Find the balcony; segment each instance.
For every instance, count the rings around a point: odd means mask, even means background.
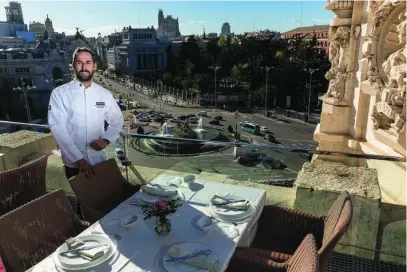
[[[123,132],[119,144],[121,151],[109,146],[107,151],[110,158],[115,158],[124,177],[133,184],[148,183],[161,175],[180,176],[192,175],[206,181],[233,184],[264,189],[266,193],[266,204],[295,209],[316,214],[325,214],[340,192],[348,191],[351,196],[354,208],[351,227],[339,242],[329,264],[329,271],[405,271],[406,211],[405,204],[400,204],[405,198],[405,178],[406,166],[402,159],[394,157],[383,157],[360,154],[349,154],[317,150],[314,145],[304,142],[302,146],[290,146],[284,143],[254,144],[243,136],[238,141],[234,141],[236,135],[232,132],[207,126],[191,130],[171,127],[161,128],[148,134],[140,134]],[[71,198],[73,204],[75,196],[65,176],[62,162],[58,154],[56,144],[51,134],[23,130],[5,135],[0,135],[0,171],[6,171],[20,166],[44,153],[49,154],[46,172],[46,186],[48,191],[63,189]],[[347,156],[353,166],[349,166],[333,161]],[[39,125],[31,126],[46,127]]]

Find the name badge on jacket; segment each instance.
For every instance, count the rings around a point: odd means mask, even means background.
[[[104,108],[105,106],[105,102],[96,102],[95,106],[98,108]]]

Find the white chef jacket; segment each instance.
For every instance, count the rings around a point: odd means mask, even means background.
[[[107,154],[105,150],[97,151],[89,147],[89,143],[102,138],[109,140],[111,144],[115,144],[118,140],[124,122],[122,113],[114,98],[110,92],[94,82],[87,88],[76,79],[66,84],[58,87],[54,89],[51,95],[48,110],[48,123],[56,141],[61,150],[62,160],[65,165],[69,167],[77,167],[74,163],[83,158],[87,160],[92,166],[107,159]],[[105,132],[105,120],[109,125]]]

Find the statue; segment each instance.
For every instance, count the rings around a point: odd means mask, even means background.
[[[402,47],[393,53],[386,59],[382,65],[386,79],[386,83],[381,93],[381,101],[375,105],[372,116],[373,118],[374,129],[386,129],[392,135],[397,136],[401,134],[405,134],[406,110],[406,48],[406,14],[400,14],[401,23],[398,24],[396,28],[397,30],[399,43]]]

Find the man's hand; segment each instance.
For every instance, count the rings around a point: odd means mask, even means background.
[[[92,168],[91,164],[86,160],[85,159],[81,159],[75,162],[75,163],[78,167],[79,168],[79,172],[85,172],[86,177],[89,178],[90,178],[95,174],[93,169]]]
[[[93,149],[97,151],[100,151],[104,149],[108,146],[110,142],[108,140],[104,139],[100,139],[96,140],[90,143],[89,146]]]

